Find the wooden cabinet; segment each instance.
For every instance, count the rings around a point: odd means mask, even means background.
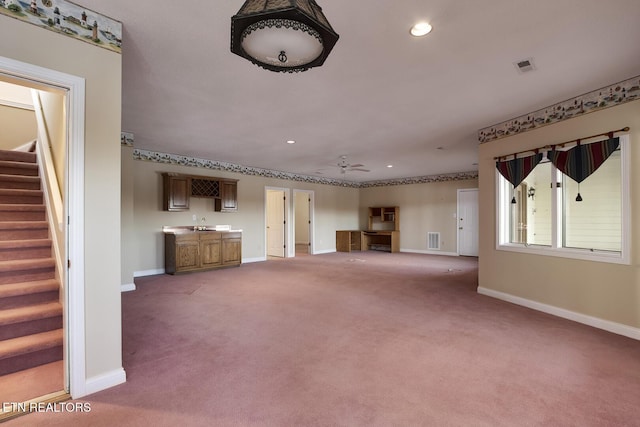
[[[336,233],[336,251],[341,252],[346,252],[366,250],[366,243],[364,239],[364,232],[357,230],[337,230]]]
[[[399,214],[399,207],[370,207],[369,209],[368,230],[375,230],[398,231],[400,230]]]
[[[236,265],[241,263],[241,249],[242,245],[241,238],[241,234],[237,233],[231,232],[222,240],[222,265]]]
[[[220,192],[220,197],[215,199],[214,209],[218,212],[228,212],[237,211],[238,207],[237,202],[237,181],[224,180],[219,182]]]
[[[237,180],[203,176],[174,174],[170,173],[163,173],[163,209],[167,211],[185,211],[189,210],[189,202],[192,197],[210,198],[214,199],[214,210],[217,212],[234,212],[238,210],[237,195]]]
[[[200,268],[206,268],[218,266],[222,264],[222,233],[213,233],[209,232],[207,233],[201,233],[199,237],[200,263]]]
[[[167,211],[185,211],[189,209],[189,204],[191,193],[191,179],[186,176],[167,174],[163,174],[163,209]]]
[[[185,235],[175,241],[174,246],[175,248],[174,253],[175,253],[174,258],[175,270],[189,270],[199,268],[200,264],[199,259],[199,241],[197,235],[193,234],[194,235]]]
[[[227,266],[239,266],[241,262],[241,250],[242,240],[240,231],[221,232],[215,231],[184,231],[182,232],[165,232],[165,272],[170,274],[211,269]]]

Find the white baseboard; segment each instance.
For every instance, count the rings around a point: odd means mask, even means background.
[[[265,257],[257,257],[255,258],[243,258],[242,260],[242,264],[248,263],[263,262],[267,260],[267,258]]]
[[[336,250],[334,249],[330,249],[328,250],[324,250],[316,251],[312,254],[315,255],[325,254],[332,253],[336,253]]]
[[[432,255],[455,256],[455,257],[459,256],[459,254],[452,252],[437,251],[431,250],[420,250],[406,249],[400,248],[400,252],[409,253],[423,254]]]
[[[137,277],[143,277],[147,276],[165,274],[165,269],[154,269],[152,270],[138,271],[133,273],[134,278]]]
[[[86,379],[84,394],[81,396],[71,395],[74,399],[98,392],[126,382],[126,374],[123,368],[120,368],[94,377]]]
[[[628,337],[633,339],[640,340],[640,329],[630,326],[598,318],[549,305],[530,300],[524,298],[482,287],[478,287],[477,293],[502,300],[529,308],[580,323],[610,332]]]
[[[135,291],[136,289],[136,285],[133,283],[129,283],[131,284],[122,284],[121,287],[121,292],[126,292]]]

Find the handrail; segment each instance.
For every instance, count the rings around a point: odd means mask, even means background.
[[[51,151],[51,144],[43,111],[39,93],[37,90],[32,89],[32,95],[37,124],[38,136],[36,143],[36,149],[38,166],[42,183],[45,202],[47,207],[48,221],[52,226],[51,235],[56,261],[57,270],[60,275],[64,275],[63,263],[63,259],[64,229],[64,207],[62,199],[60,187],[57,177]]]

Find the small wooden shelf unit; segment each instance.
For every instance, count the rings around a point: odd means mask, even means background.
[[[347,252],[365,250],[380,250],[394,253],[400,251],[399,211],[399,207],[370,207],[368,210],[368,226],[367,230],[340,230],[336,231],[336,251],[341,252]]]

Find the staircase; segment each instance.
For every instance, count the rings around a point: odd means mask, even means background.
[[[55,261],[52,255],[52,246],[35,153],[0,150],[0,376],[63,359],[62,306],[59,299],[59,285],[55,272]]]

